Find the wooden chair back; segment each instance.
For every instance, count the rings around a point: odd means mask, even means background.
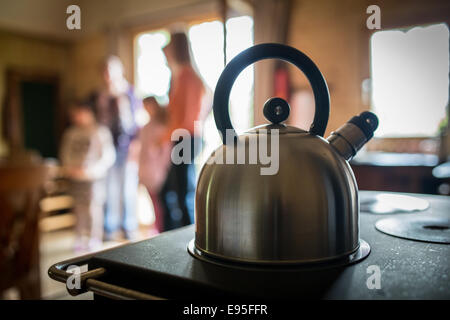
[[[42,195],[42,187],[47,177],[49,169],[47,165],[32,163],[16,163],[9,161],[0,163],[0,293],[11,287],[18,286],[22,298],[39,298],[40,289],[39,278],[39,232],[38,225],[40,212],[39,201]]]

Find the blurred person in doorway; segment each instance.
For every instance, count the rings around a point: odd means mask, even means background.
[[[166,132],[167,118],[167,109],[160,106],[154,97],[148,97],[143,100],[143,105],[150,118],[149,122],[142,128],[139,134],[141,148],[139,162],[139,180],[146,188],[152,201],[155,215],[155,219],[154,228],[157,233],[164,232],[164,212],[161,205],[161,201],[159,195],[160,190],[166,179],[170,164],[170,159],[172,144],[168,141],[161,139]]]
[[[136,98],[133,88],[124,77],[122,63],[117,56],[109,56],[103,61],[102,70],[103,88],[92,94],[90,98],[94,105],[96,117],[99,123],[108,127],[111,131],[116,152],[116,160],[107,177],[107,198],[105,212],[105,240],[112,240],[119,236],[118,232],[123,231],[126,239],[133,240],[137,238],[138,224],[136,209],[138,184],[138,171],[137,156],[129,150],[136,149],[138,130],[137,115],[141,108],[141,101]]]
[[[97,124],[92,107],[85,103],[74,103],[69,109],[72,126],[66,130],[63,136],[60,154],[63,174],[70,180],[70,193],[74,200],[74,210],[76,217],[76,235],[75,250],[80,251],[101,249],[103,230],[103,208],[105,201],[105,190],[104,179],[115,160],[115,152],[111,135],[109,129]]]
[[[164,211],[164,230],[168,230],[194,223],[194,202],[196,181],[194,159],[201,143],[201,137],[194,134],[202,134],[194,131],[194,123],[201,120],[203,98],[205,91],[203,83],[192,65],[189,41],[185,33],[171,33],[171,39],[169,43],[163,50],[172,75],[169,94],[169,103],[167,107],[168,117],[168,123],[165,135],[163,137],[163,141],[171,141],[172,132],[177,129],[185,129],[189,134],[172,143],[179,143],[188,138],[191,146],[190,163],[171,164],[168,175],[160,194]]]

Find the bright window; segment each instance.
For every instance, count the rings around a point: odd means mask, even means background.
[[[168,102],[168,92],[170,85],[170,71],[167,66],[162,49],[168,42],[170,36],[167,30],[158,30],[153,32],[141,33],[136,39],[135,57],[136,75],[135,81],[137,94],[142,98],[149,95],[156,96],[159,102],[164,104]],[[213,93],[218,79],[224,67],[223,62],[223,23],[217,20],[193,25],[189,28],[187,32],[191,45],[195,66],[211,94]],[[253,119],[253,66],[250,66],[241,73],[232,89],[230,97],[230,113],[231,119],[238,133],[249,128]],[[240,52],[253,45],[253,19],[248,16],[229,18],[226,23],[227,27],[227,62]],[[221,141],[214,122],[212,114],[210,114],[204,122],[204,146],[202,160],[206,159],[212,151],[220,145]]]
[[[381,137],[419,137],[436,136],[440,122],[445,118],[449,95],[449,30],[447,24],[436,24],[427,26],[411,28],[407,30],[392,30],[375,32],[371,39],[372,106],[380,121],[376,136]]]
[[[171,73],[166,63],[166,60],[162,48],[168,43],[170,35],[166,30],[160,30],[155,32],[143,33],[137,37],[135,47],[136,51],[136,68],[135,72],[136,76],[135,80],[136,88],[136,94],[141,98],[151,95],[159,98],[160,102],[164,102],[167,103],[167,98],[170,82]]]

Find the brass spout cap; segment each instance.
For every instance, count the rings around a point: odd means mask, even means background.
[[[331,133],[331,136],[327,138],[328,142],[337,150],[337,152],[347,160],[351,160],[356,154],[373,136],[374,131],[378,128],[378,118],[374,113],[366,111],[357,116],[355,116],[337,130]]]

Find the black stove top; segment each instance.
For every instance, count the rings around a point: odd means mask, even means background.
[[[228,296],[236,297],[287,298],[364,299],[450,299],[450,246],[446,244],[437,244],[410,240],[394,237],[375,230],[375,222],[383,218],[397,215],[379,215],[360,213],[360,237],[370,244],[371,254],[361,262],[349,266],[324,268],[266,267],[236,267],[211,263],[199,260],[188,253],[187,246],[194,236],[194,225],[161,234],[154,238],[112,249],[95,254],[88,260],[89,269],[102,268],[106,270],[101,280],[107,283],[154,296],[166,298],[216,298]],[[446,197],[421,195],[421,198],[429,200],[431,205],[428,210],[417,213],[404,213],[401,215],[450,215],[450,201]],[[378,271],[380,272],[379,289],[374,278]]]

